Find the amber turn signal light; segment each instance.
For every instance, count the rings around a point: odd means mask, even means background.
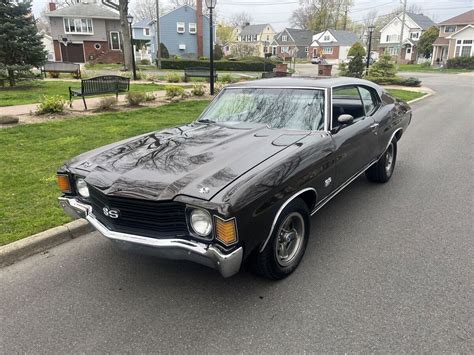
[[[230,219],[228,220],[224,220],[216,216],[215,217],[216,239],[217,239],[226,245],[230,245],[236,243],[238,239],[235,218]]]
[[[72,191],[69,178],[68,175],[57,174],[57,182],[61,192],[66,193],[71,193]]]

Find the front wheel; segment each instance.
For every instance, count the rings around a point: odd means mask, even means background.
[[[397,144],[395,138],[389,145],[386,150],[377,162],[369,168],[366,172],[366,176],[370,181],[384,183],[389,181],[393,173],[395,166],[397,154]]]
[[[292,273],[298,266],[304,254],[308,241],[310,225],[308,208],[302,199],[297,198],[288,205],[281,213],[276,223],[270,239],[262,252],[257,251],[253,266],[255,271],[262,276],[274,280],[283,279]]]

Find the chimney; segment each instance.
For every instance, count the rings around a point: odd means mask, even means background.
[[[56,3],[55,3],[51,1],[51,3],[50,1],[48,5],[49,7],[49,11],[51,12],[56,10]]]
[[[197,24],[197,54],[198,58],[203,56],[203,15],[202,0],[196,0],[196,4]]]

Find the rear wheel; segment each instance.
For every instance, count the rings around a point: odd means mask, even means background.
[[[307,245],[310,225],[308,209],[304,201],[298,198],[291,202],[281,213],[276,223],[270,239],[262,252],[257,252],[254,262],[254,270],[260,275],[270,279],[277,280],[285,278],[295,270],[299,264],[304,254]]]
[[[369,168],[366,172],[366,176],[370,181],[384,183],[389,181],[393,173],[395,166],[397,154],[397,144],[395,138],[389,145],[386,150],[377,162]]]

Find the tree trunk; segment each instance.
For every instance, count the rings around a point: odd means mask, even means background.
[[[129,25],[127,20],[128,10],[128,0],[119,0],[119,9],[121,28],[123,36],[123,46],[124,60],[124,64],[128,70],[132,70],[132,58],[131,41],[130,36]]]
[[[8,76],[10,87],[11,87],[15,86],[16,82],[15,84],[14,71],[13,69],[8,69]]]

